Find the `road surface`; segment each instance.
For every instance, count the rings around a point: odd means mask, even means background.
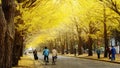
[[[42,63],[43,67],[44,68],[120,68],[120,64],[118,64],[107,62],[100,61],[94,60],[85,59],[70,57],[62,56],[58,56],[58,58],[56,64],[57,65],[52,65],[52,61],[51,58],[53,57],[49,56],[50,60],[49,58],[49,62],[48,65],[45,65],[44,62]],[[43,55],[39,55],[39,60],[43,61],[43,57]]]

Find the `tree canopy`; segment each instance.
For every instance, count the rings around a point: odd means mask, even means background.
[[[16,17],[16,23],[20,17],[23,21],[23,23],[18,24],[16,28],[17,28],[18,31],[24,32],[25,42],[26,46],[36,46],[48,40],[53,39],[57,37],[58,37],[59,32],[61,31],[61,33],[68,32],[74,28],[69,28],[67,31],[68,26],[70,26],[75,27],[72,25],[76,22],[78,23],[79,27],[80,28],[81,28],[83,33],[82,33],[81,37],[82,36],[85,40],[88,35],[95,39],[98,37],[103,37],[99,35],[102,35],[103,31],[103,16],[104,6],[105,6],[107,18],[107,22],[106,23],[108,27],[107,26],[108,31],[106,32],[110,34],[110,30],[114,28],[117,28],[119,24],[119,21],[115,18],[119,18],[119,15],[115,13],[114,9],[116,8],[114,7],[110,7],[113,6],[109,4],[109,2],[110,0],[102,0],[106,2],[105,3],[98,0],[35,0],[35,1],[33,0],[32,3],[26,2],[27,1],[17,4],[17,10],[20,10],[21,15]],[[92,25],[93,29],[97,29],[95,33],[94,31],[91,35],[89,32],[89,28],[90,24]],[[117,8],[119,7],[118,5],[120,5],[118,0],[112,0],[117,4]],[[73,21],[74,19],[75,17],[75,21]],[[24,31],[25,29],[25,33]],[[114,10],[111,10],[112,9]]]

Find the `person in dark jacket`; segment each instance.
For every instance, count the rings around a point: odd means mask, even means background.
[[[114,46],[112,46],[111,51],[111,61],[114,61],[115,60],[116,48],[115,50]]]
[[[108,46],[107,50],[109,58],[110,60],[111,58],[111,51],[109,47]]]
[[[36,60],[38,60],[37,52],[36,48],[33,52],[34,58]]]

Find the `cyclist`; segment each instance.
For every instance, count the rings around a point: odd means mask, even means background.
[[[45,64],[49,63],[49,50],[46,46],[43,51],[44,59],[44,61],[47,63]]]
[[[55,62],[57,58],[57,49],[56,51],[55,46],[52,51],[52,64],[55,64]]]

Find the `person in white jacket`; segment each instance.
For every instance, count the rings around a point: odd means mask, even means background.
[[[53,47],[52,54],[52,63],[55,64],[55,60],[57,59],[57,50],[54,48]]]

